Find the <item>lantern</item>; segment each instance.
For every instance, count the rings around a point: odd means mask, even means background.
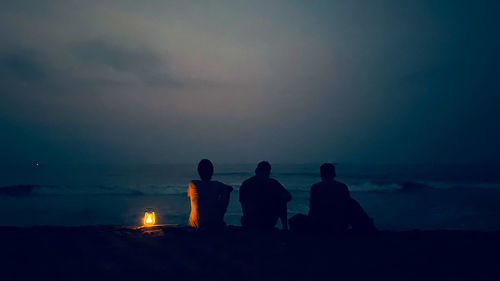
[[[147,208],[144,215],[143,224],[145,226],[151,226],[155,225],[156,221],[155,216],[155,212],[151,209]]]

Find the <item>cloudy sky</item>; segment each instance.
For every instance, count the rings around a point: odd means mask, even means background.
[[[0,161],[7,163],[30,163],[35,160],[48,163],[163,163],[192,162],[204,157],[220,162],[253,162],[264,159],[276,162],[432,163],[497,163],[500,156],[500,88],[499,84],[500,40],[498,33],[500,5],[498,1],[203,1],[78,1],[0,0]]]

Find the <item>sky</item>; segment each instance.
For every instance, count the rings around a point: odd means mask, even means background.
[[[250,163],[266,159],[274,163],[307,163],[328,161],[348,163],[435,163],[490,164],[499,162],[500,154],[499,108],[500,103],[499,64],[500,37],[498,33],[500,5],[498,1],[297,1],[76,1],[0,0],[0,162],[11,163],[187,163],[206,158],[225,163]]]

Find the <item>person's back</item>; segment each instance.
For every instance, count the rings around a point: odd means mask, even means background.
[[[348,188],[345,184],[331,179],[329,179],[315,184],[311,187],[310,198],[310,204],[309,215],[315,225],[325,230],[334,231],[341,231],[346,230],[349,224],[348,217],[348,210],[350,199]]]
[[[191,210],[189,218],[189,225],[198,228],[213,228],[220,227],[225,225],[223,218],[226,211],[229,200],[230,193],[233,189],[233,188],[218,181],[212,181],[211,177],[213,173],[213,166],[209,160],[203,159],[198,166],[198,171],[202,180],[194,180],[189,183],[188,190],[188,196],[190,197],[191,205]]]
[[[291,195],[278,181],[269,177],[271,168],[268,162],[261,162],[256,170],[256,176],[249,178],[242,183],[239,193],[239,197],[242,207],[243,215],[241,222],[244,227],[263,229],[273,229],[279,217],[282,219],[283,228],[287,230],[286,209],[287,202],[291,200]]]
[[[377,231],[371,219],[362,208],[358,202],[351,197],[347,186],[339,181],[334,180],[336,175],[335,168],[332,163],[325,163],[320,168],[320,172],[322,181],[313,185],[310,194],[310,205],[308,218],[298,217],[294,221],[300,221],[297,226],[299,229],[308,226],[320,231],[337,232],[346,232],[350,224],[354,231],[368,233]]]

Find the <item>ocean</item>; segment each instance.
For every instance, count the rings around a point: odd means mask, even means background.
[[[196,162],[192,164],[140,165],[51,165],[2,166],[0,174],[0,226],[37,226],[46,225],[69,226],[92,225],[140,225],[144,210],[149,207],[155,210],[158,224],[187,224],[190,207],[186,193],[188,181],[197,179]],[[500,230],[500,181],[499,166],[419,165],[371,165],[337,164],[337,180],[347,183],[353,198],[359,201],[380,230],[414,230],[452,229],[475,230]],[[274,164],[271,176],[281,182],[293,195],[288,207],[289,218],[295,214],[308,212],[309,189],[312,184],[319,181],[319,164]],[[238,200],[239,185],[254,174],[255,164],[215,164],[215,173],[213,179],[221,181],[234,187],[225,220],[229,225],[240,225],[241,209]]]

